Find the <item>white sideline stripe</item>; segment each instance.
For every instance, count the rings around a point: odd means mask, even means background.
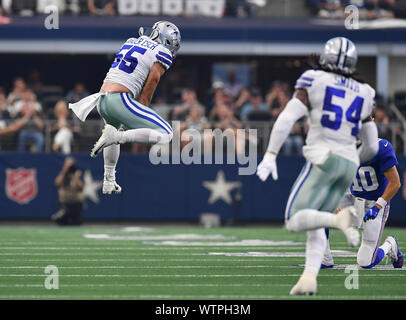
[[[23,259],[24,262],[81,262],[195,262],[193,261],[202,262],[224,262],[228,261],[243,262],[253,261],[258,262],[274,262],[274,259],[264,259],[264,257],[259,257],[252,256],[244,257],[237,259],[228,256],[221,259],[215,259],[207,257],[206,259],[164,259],[166,258],[158,259],[101,259],[56,259],[52,258],[44,259]],[[271,257],[274,258],[278,258],[278,261],[292,261],[291,258],[295,258],[297,257],[283,256],[287,259],[282,259],[279,257]],[[9,262],[22,262],[22,259],[3,259],[0,261]],[[354,260],[352,256],[351,257],[347,256],[341,258]]]
[[[57,253],[0,253],[0,256],[19,256],[17,255],[24,256],[51,256],[51,257],[59,255],[60,256],[120,256],[123,254],[117,253],[61,253],[55,252]],[[200,256],[204,256],[207,254],[203,253],[165,253],[165,256],[196,256],[194,255]],[[131,253],[126,253],[126,255],[141,256],[162,256],[162,253],[133,253],[129,252]]]
[[[136,240],[140,241],[149,240],[232,240],[237,237],[231,236],[225,236],[221,234],[212,234],[207,235],[195,234],[180,234],[158,235],[120,235],[98,234],[83,234],[83,237],[87,239],[95,239],[100,240],[98,239],[119,240]]]
[[[179,266],[61,266],[57,269],[215,269],[217,268],[222,269],[231,268],[229,269],[240,268],[270,268],[271,266],[258,265],[254,265],[250,266],[251,265],[233,266],[218,265],[212,266],[186,266],[183,265]],[[0,266],[0,269],[44,269],[44,266],[14,266],[10,267],[6,266]],[[278,266],[272,266],[274,268],[278,268]]]
[[[192,243],[190,248],[181,247],[177,248],[162,246],[164,247],[141,247],[143,246],[135,247],[130,247],[126,246],[120,247],[0,247],[0,250],[123,250],[127,251],[138,250],[146,250],[144,251],[153,250],[192,250],[207,249],[207,247],[203,245],[199,241],[199,246],[195,247]],[[227,245],[227,242],[224,242],[224,245],[215,245],[207,244],[207,246],[218,248],[223,248],[228,246],[232,246],[234,248],[243,248],[247,246],[251,247],[250,243],[238,245],[234,245],[234,242]],[[261,249],[268,246],[274,249],[276,245],[268,244],[270,245],[252,246]],[[182,242],[178,241],[178,246],[183,246],[186,245]],[[291,249],[297,248],[290,246],[285,249]],[[300,249],[304,248],[304,243],[302,247],[297,247]]]
[[[121,231],[126,232],[151,232],[156,231],[156,228],[146,227],[129,226],[121,229]]]
[[[209,284],[205,283],[187,284],[152,284],[138,283],[136,284],[64,284],[63,287],[81,288],[88,287],[147,287],[145,286],[152,287],[209,287],[291,287],[293,284],[276,284],[272,283],[250,284],[240,284],[242,283],[232,284],[229,283],[225,284]],[[43,288],[45,284],[0,284],[0,288]],[[340,284],[319,284],[318,282],[318,287],[324,287],[339,286],[343,286]],[[362,284],[363,287],[376,287],[376,284]]]
[[[191,262],[195,261],[216,262],[222,261],[221,262],[229,261],[244,262],[251,261],[252,259],[256,259],[252,261],[259,262],[273,262],[273,259],[264,259],[264,257],[242,257],[246,259],[235,259],[231,257],[225,257],[222,259],[213,259],[208,256],[206,259],[153,259],[56,259],[52,258],[46,259],[23,259],[25,263],[26,262],[62,262],[115,262],[159,262]],[[3,259],[0,261],[9,262],[21,262],[22,259]],[[278,259],[278,261],[293,261],[290,259]],[[345,258],[349,258],[353,259],[353,257],[342,257]],[[294,257],[285,257],[283,258],[296,258]]]
[[[101,277],[112,278],[230,278],[234,277],[239,278],[244,277],[251,278],[260,277],[258,278],[269,277],[276,277],[280,278],[287,277],[296,277],[300,276],[299,272],[294,274],[286,274],[282,275],[270,274],[254,274],[256,275],[248,274],[243,275],[239,274],[235,275],[226,274],[222,275],[216,274],[202,274],[198,275],[194,274],[187,274],[181,275],[175,274],[171,274],[163,275],[165,274],[142,275],[133,275],[111,274],[98,274],[94,275],[84,274],[64,274],[59,277],[85,278],[97,278]],[[41,274],[0,274],[0,277],[44,277],[47,275]],[[368,272],[369,274],[363,274],[362,277],[393,277],[393,274],[383,274]],[[338,277],[342,278],[344,276],[341,274],[319,274],[318,277]],[[402,277],[406,276],[402,274],[398,274],[397,277]]]
[[[153,245],[176,246],[211,246],[209,247],[217,246],[221,246],[226,247],[230,246],[237,247],[244,247],[248,246],[252,247],[265,246],[285,246],[300,245],[305,243],[300,242],[288,241],[283,241],[263,240],[256,239],[252,240],[244,240],[234,241],[218,242],[214,242],[206,241],[208,242],[194,241],[146,241],[142,244]]]

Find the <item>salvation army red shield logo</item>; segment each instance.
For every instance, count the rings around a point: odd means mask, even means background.
[[[36,170],[34,169],[16,168],[18,169],[6,169],[6,183],[5,188],[6,194],[9,199],[14,201],[20,204],[27,204],[36,197],[37,193],[37,183]]]

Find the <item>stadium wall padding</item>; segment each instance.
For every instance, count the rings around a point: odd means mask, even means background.
[[[256,175],[238,175],[239,164],[203,164],[187,165],[183,164],[155,165],[151,164],[147,155],[122,154],[117,165],[117,180],[124,190],[120,195],[103,195],[101,191],[101,182],[103,178],[103,156],[93,159],[87,154],[75,154],[76,164],[86,175],[86,191],[88,195],[83,213],[84,221],[186,221],[197,222],[202,213],[218,213],[224,222],[233,217],[242,222],[283,221],[285,206],[291,188],[304,163],[304,157],[278,157],[279,181],[274,181],[270,178],[265,182],[261,182]],[[65,156],[56,154],[33,154],[1,153],[0,158],[0,220],[42,220],[47,219],[58,210],[58,194],[53,182],[63,166]],[[398,169],[402,182],[402,188],[392,201],[389,222],[406,222],[405,206],[406,191],[403,182],[406,171],[406,157],[399,157]],[[204,185],[204,181],[213,182],[217,181],[217,191],[225,190],[225,186],[230,186],[230,193],[213,193]],[[227,204],[227,196],[233,200]],[[223,176],[226,184],[221,186]],[[240,195],[242,200],[235,201]]]

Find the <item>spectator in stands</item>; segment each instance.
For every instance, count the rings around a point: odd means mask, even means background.
[[[185,120],[188,115],[191,108],[196,107],[200,108],[203,114],[204,108],[199,102],[197,98],[195,90],[189,88],[184,90],[183,89],[181,98],[182,100],[182,104],[178,106],[174,107],[173,111],[172,112],[172,119],[175,120],[181,120],[181,121]]]
[[[251,90],[250,95],[250,102],[244,105],[242,108],[241,112],[240,117],[242,120],[246,120],[249,118],[249,114],[254,111],[260,110],[265,111],[269,111],[268,107],[267,106],[263,101],[260,91],[256,88],[255,88]]]
[[[90,94],[86,88],[83,83],[79,82],[77,83],[76,83],[73,89],[69,91],[67,95],[66,96],[66,101],[69,103],[75,103],[86,97]]]
[[[11,118],[8,109],[8,105],[6,95],[4,91],[0,90],[0,119],[6,120]]]
[[[8,10],[4,10],[4,9],[0,4],[0,24],[9,24],[11,21],[12,20],[8,17],[6,17],[3,15],[9,13]]]
[[[8,10],[13,14],[17,15],[28,16],[33,16],[36,11],[37,0],[10,0],[10,5]]]
[[[242,88],[238,97],[232,104],[232,108],[236,114],[241,112],[241,107],[246,104],[250,101],[251,95],[249,89],[245,88]]]
[[[41,91],[42,87],[43,84],[42,84],[40,72],[36,69],[33,69],[29,72],[27,82],[28,87],[30,87],[36,95],[39,95]]]
[[[294,127],[293,127],[291,132],[285,142],[283,146],[282,154],[289,156],[295,154],[301,155],[302,153],[302,148],[304,143],[302,125],[299,123],[295,123]]]
[[[236,119],[230,107],[224,104],[222,104],[218,106],[217,117],[218,115],[218,121],[214,127],[218,128],[222,130],[229,129],[237,129],[242,128],[242,124]]]
[[[377,126],[380,139],[381,138],[391,140],[391,133],[389,123],[389,117],[386,112],[384,108],[379,107],[375,107],[377,108],[374,108],[374,120]]]
[[[315,6],[318,10],[318,16],[321,18],[343,18],[344,16],[344,8],[345,6],[342,0],[314,0],[314,4]]]
[[[76,129],[68,124],[68,115],[69,113],[67,104],[65,100],[61,100],[56,103],[54,110],[55,116],[57,120],[57,123],[51,127],[51,132],[57,131],[56,135],[55,135],[53,144],[52,149],[55,152],[60,151],[64,154],[71,154],[71,146],[73,138],[73,133]]]
[[[7,102],[10,107],[14,105],[13,104],[19,100],[21,100],[21,97],[23,93],[26,89],[26,84],[24,80],[19,77],[14,80],[13,89],[9,94],[7,98]],[[13,112],[13,110],[9,110],[11,115],[15,117],[16,112]]]
[[[212,138],[212,135],[204,132],[205,129],[210,129],[210,126],[206,118],[207,117],[202,116],[202,111],[200,107],[194,106],[189,111],[189,115],[186,120],[186,121],[182,123],[180,127],[181,137],[182,137],[181,141],[183,145],[188,143],[195,135],[200,135],[202,142]],[[187,132],[183,132],[188,129],[193,129],[193,131]]]
[[[218,107],[218,116],[219,120],[214,127],[223,131],[232,129],[234,136],[234,144],[236,153],[244,153],[245,139],[252,139],[246,133],[242,135],[237,133],[237,129],[242,129],[243,127],[241,123],[236,119],[230,107],[224,104],[223,104]],[[255,142],[257,141],[252,141]]]
[[[116,15],[115,2],[114,0],[87,0],[89,13],[93,15],[107,15],[112,16]]]
[[[29,142],[34,142],[36,152],[42,152],[44,145],[44,137],[43,133],[44,125],[43,121],[41,118],[41,113],[42,109],[40,104],[36,100],[35,96],[31,90],[27,89],[22,93],[22,100],[17,102],[15,109],[17,110],[17,114],[20,118],[29,117],[29,121],[22,127],[19,133],[17,150],[20,152],[24,152],[26,147]]]
[[[236,78],[236,74],[234,69],[230,69],[227,74],[227,80],[224,84],[223,90],[230,96],[232,100],[235,100],[239,95],[243,87],[242,83],[238,82]]]
[[[29,114],[26,114],[23,118],[19,119],[13,123],[7,126],[7,124],[0,119],[0,135],[4,135],[13,133],[19,130],[23,125],[29,121]],[[0,145],[0,150],[1,148],[1,143]]]
[[[14,117],[18,116],[21,111],[28,105],[32,106],[34,110],[38,113],[42,111],[42,109],[41,104],[37,101],[36,96],[31,89],[26,88],[22,90],[24,91],[19,92],[18,96],[18,100],[13,99],[15,102],[11,105],[9,107],[9,111],[11,116]]]
[[[83,192],[84,184],[81,178],[82,172],[76,167],[74,158],[68,157],[65,161],[61,171],[55,179],[55,185],[58,189],[59,203],[60,208],[56,213],[52,215],[51,219],[60,225],[80,225],[82,221],[82,212],[84,200]]]
[[[281,111],[285,106],[290,99],[290,95],[289,88],[288,84],[280,81],[275,81],[269,91],[269,92],[266,96],[266,104],[269,110],[271,110],[272,119],[276,120],[276,119]]]
[[[367,19],[384,18],[393,18],[395,9],[396,1],[394,0],[365,0],[365,6],[367,10]]]

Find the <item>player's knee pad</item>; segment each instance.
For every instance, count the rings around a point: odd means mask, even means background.
[[[358,251],[357,256],[357,262],[361,267],[365,267],[369,266],[372,262],[372,258],[374,253],[375,247],[375,243],[373,242],[367,241],[363,241]]]
[[[296,214],[285,220],[285,227],[288,231],[295,232],[299,232],[303,231],[300,225],[300,222],[298,218],[297,214]]]

